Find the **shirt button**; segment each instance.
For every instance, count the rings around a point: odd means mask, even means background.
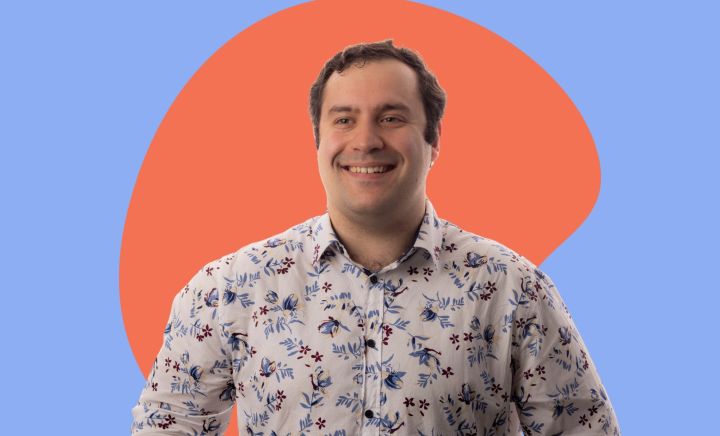
[[[374,348],[375,346],[375,341],[372,339],[368,339],[366,342],[366,346],[370,348]]]
[[[372,284],[376,284],[378,280],[376,276],[374,275],[370,277],[370,281]]]
[[[373,411],[369,410],[367,410],[364,412],[364,416],[369,419],[372,418],[373,418],[374,414]]]

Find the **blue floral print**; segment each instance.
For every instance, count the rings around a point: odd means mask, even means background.
[[[374,273],[353,262],[333,232],[328,214],[316,217],[268,240],[254,243],[203,267],[175,297],[162,346],[133,415],[132,431],[137,434],[220,435],[226,430],[232,406],[236,404],[241,435],[389,435],[620,434],[613,409],[583,342],[552,281],[527,260],[498,243],[464,231],[437,216],[429,200],[414,246],[397,261]]]

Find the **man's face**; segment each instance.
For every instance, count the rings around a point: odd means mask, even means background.
[[[397,60],[382,60],[367,63],[361,67],[351,66],[340,74],[336,72],[327,80],[324,90],[319,127],[318,167],[327,197],[328,209],[348,217],[376,216],[397,216],[399,211],[407,211],[409,207],[424,203],[426,180],[431,161],[435,160],[438,154],[438,144],[427,144],[424,139],[426,121],[415,72],[408,66]]]

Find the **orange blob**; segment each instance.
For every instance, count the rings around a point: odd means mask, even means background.
[[[471,21],[434,8],[410,2],[376,0],[359,2],[316,1],[292,7],[266,18],[237,35],[210,58],[189,81],[170,108],[150,146],[137,179],[126,220],[120,262],[121,305],[128,337],[140,368],[147,374],[161,345],[172,298],[202,265],[249,243],[276,234],[325,210],[324,192],[317,174],[315,147],[307,108],[309,88],[326,59],[347,45],[393,38],[396,45],[418,50],[447,92],[448,102],[440,145],[441,154],[428,180],[428,194],[440,216],[465,229],[502,242],[539,264],[587,218],[600,190],[599,161],[591,135],[572,101],[545,71],[513,45]],[[237,434],[235,423],[228,434]]]

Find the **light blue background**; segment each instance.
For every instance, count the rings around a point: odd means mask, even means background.
[[[298,1],[191,2],[158,0],[115,2],[3,2],[0,8],[0,146],[2,199],[0,252],[3,276],[1,316],[2,338],[1,376],[2,434],[128,434],[131,411],[144,382],[127,342],[119,309],[118,270],[121,233],[133,185],[147,148],[168,107],[194,72],[223,44],[252,23]],[[471,19],[511,41],[546,69],[574,100],[596,140],[602,168],[602,189],[597,205],[584,225],[542,265],[559,287],[578,324],[613,401],[625,434],[714,434],[718,391],[717,370],[718,205],[719,43],[718,9],[707,2],[593,2],[541,2],[485,4],[479,2],[427,1],[433,5]]]

